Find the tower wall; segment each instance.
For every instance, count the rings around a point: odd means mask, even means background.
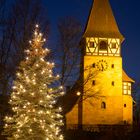
[[[84,86],[84,91],[83,108],[83,124],[122,124],[123,120],[123,104],[122,85],[122,58],[120,57],[97,56],[85,56],[84,59],[84,81],[87,81],[85,85]],[[107,63],[107,70],[103,71],[98,71],[96,64],[101,60],[106,61]],[[101,103],[105,101],[106,107],[105,109],[101,108]],[[92,77],[89,78],[89,73],[93,73]],[[91,67],[95,62],[95,68]],[[93,80],[95,81],[95,85],[93,85]],[[91,70],[90,71],[85,69],[89,68]],[[112,68],[112,63],[114,66],[114,68]],[[112,82],[114,82],[113,84],[112,86]]]

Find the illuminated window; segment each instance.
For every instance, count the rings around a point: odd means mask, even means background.
[[[127,90],[124,90],[124,94],[127,94]]]
[[[125,82],[123,84],[123,94],[127,95],[131,95],[131,83]]]
[[[131,91],[129,89],[128,91],[128,95],[131,95]]]
[[[123,85],[127,85],[126,81],[125,83],[124,81]]]
[[[127,86],[125,84],[124,87],[125,91],[127,88]]]
[[[99,50],[107,50],[108,46],[107,41],[101,41],[99,45]]]
[[[90,48],[94,48],[95,46],[94,42],[90,42],[89,46]]]
[[[106,103],[104,102],[101,103],[101,108],[104,109],[106,109]]]
[[[112,43],[111,46],[112,49],[116,49],[117,48],[116,43]]]

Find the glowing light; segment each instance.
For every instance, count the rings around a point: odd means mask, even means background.
[[[64,92],[62,92],[59,94],[63,95],[66,93]]]
[[[48,52],[49,51],[46,47],[45,50],[46,51]]]
[[[39,26],[37,23],[35,27],[38,28]]]
[[[60,86],[60,89],[63,89],[63,86]]]
[[[16,89],[16,86],[11,87],[14,89]]]
[[[76,93],[78,97],[79,96],[82,94],[79,92]]]

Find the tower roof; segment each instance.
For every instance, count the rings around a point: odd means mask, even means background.
[[[87,23],[84,34],[83,36],[86,37],[103,37],[116,38],[120,38],[122,41],[124,38],[122,34],[121,34],[119,30],[115,19],[110,5],[109,0],[94,0],[94,2],[91,9]]]
[[[122,76],[123,82],[128,82],[135,83],[135,81],[128,76],[125,72],[126,71],[122,70]]]

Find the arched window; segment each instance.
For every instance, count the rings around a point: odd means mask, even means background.
[[[104,109],[106,109],[106,103],[104,102],[101,103],[101,108]]]
[[[108,45],[106,41],[101,41],[99,45],[99,50],[107,50]]]

